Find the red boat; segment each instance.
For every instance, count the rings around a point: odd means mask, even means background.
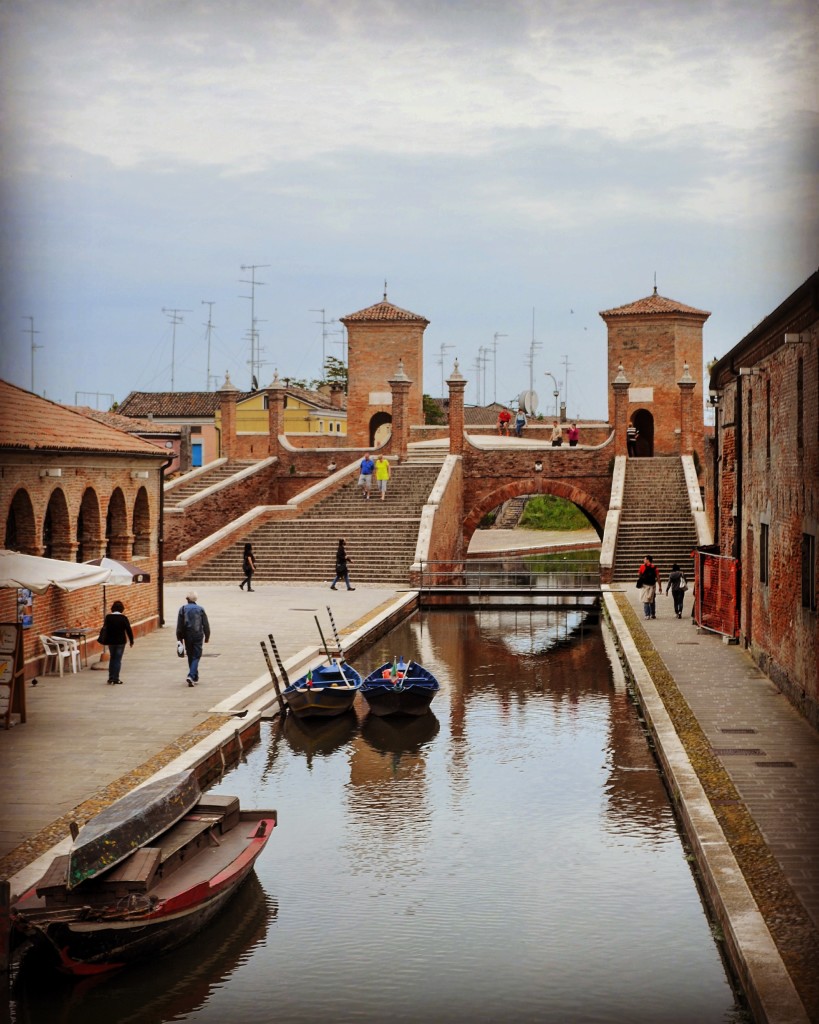
[[[77,975],[88,975],[116,968],[172,950],[203,928],[229,900],[253,869],[277,822],[276,811],[241,811],[237,796],[202,795],[187,813],[117,863],[80,882],[69,882],[71,854],[56,857],[42,879],[11,906],[13,930],[37,944],[54,952],[59,969]],[[127,829],[121,824],[113,840],[121,842]],[[119,801],[103,814],[113,818]],[[142,826],[136,814],[134,827],[138,833]],[[97,819],[91,819],[95,832],[99,832]],[[133,808],[135,792],[128,797]],[[83,838],[81,829],[74,846]]]

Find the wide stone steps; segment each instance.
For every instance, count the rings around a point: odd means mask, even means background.
[[[179,484],[166,493],[166,505],[174,505],[232,476],[247,467],[256,464],[252,461],[231,461],[199,475],[193,479]]]
[[[440,465],[416,466],[403,464],[393,469],[386,500],[382,501],[375,492],[367,501],[355,478],[317,504],[307,513],[294,520],[269,522],[248,530],[228,548],[189,574],[188,579],[203,581],[240,581],[244,542],[252,543],[258,567],[255,581],[294,581],[329,582],[335,574],[335,554],[339,539],[343,537],[351,560],[350,570],[353,583],[381,583],[396,586],[406,585],[414,559],[422,510],[440,471]]]
[[[618,531],[613,570],[613,581],[618,582],[636,581],[639,568],[646,554],[651,555],[665,581],[673,563],[678,563],[687,575],[694,571],[691,553],[697,545],[696,527],[690,509],[686,484],[681,460],[677,458],[628,459],[623,496],[623,506]]]

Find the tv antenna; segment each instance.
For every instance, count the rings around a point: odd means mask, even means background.
[[[201,304],[209,306],[208,321],[205,325],[206,329],[207,353],[207,364],[206,391],[210,391],[212,382],[211,369],[211,338],[213,326],[212,321],[212,306],[216,303],[213,301],[201,300]]]
[[[248,283],[251,287],[251,294],[240,297],[249,299],[251,304],[251,323],[250,330],[251,356],[249,363],[251,374],[251,381],[259,379],[261,362],[260,357],[259,338],[257,325],[258,321],[255,314],[255,290],[258,285],[264,285],[266,282],[256,280],[256,271],[271,266],[269,265],[240,265],[241,271],[250,271],[251,275],[250,280],[240,278],[240,283]]]
[[[441,342],[440,347],[440,354],[436,361],[441,366],[441,397],[443,401],[446,396],[444,389],[444,376],[445,352],[456,347],[452,344]]]
[[[496,331],[493,336],[493,343],[492,347],[493,353],[493,370],[494,374],[493,389],[493,403],[497,402],[497,353],[498,339],[502,337],[507,337],[507,335]]]
[[[30,338],[31,360],[31,392],[35,393],[34,359],[36,350],[44,348],[43,345],[35,344],[34,336],[41,333],[34,329],[34,320],[33,316],[24,316],[21,318],[29,320],[30,323],[28,328],[24,329],[24,333],[28,333]]]
[[[563,363],[564,371],[563,384],[564,402],[568,415],[568,378],[571,365],[568,359],[568,355],[564,355],[561,361]]]
[[[486,405],[486,369],[489,358],[489,354],[491,350],[488,346],[481,346],[479,349],[479,364],[483,374],[483,392],[481,404],[484,406]]]
[[[533,307],[532,316],[532,336],[529,349],[529,353],[527,361],[529,368],[529,389],[530,393],[534,393],[534,371],[535,351],[543,347],[541,343],[535,340],[535,310]]]
[[[327,325],[337,322],[333,319],[329,320],[326,319],[326,311],[323,307],[319,309],[311,309],[310,312],[317,312],[321,314],[321,320],[316,322],[321,324],[322,328],[322,357],[320,374],[320,378],[323,382],[326,372],[326,353]]]
[[[163,307],[161,311],[169,317],[169,321],[172,325],[172,341],[171,364],[171,392],[175,392],[175,349],[176,327],[185,321],[181,314],[185,312],[192,312],[191,310],[174,308],[172,309]]]

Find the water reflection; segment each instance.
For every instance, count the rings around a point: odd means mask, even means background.
[[[312,769],[313,757],[328,757],[349,741],[358,727],[358,720],[354,711],[350,710],[339,716],[327,718],[299,719],[288,713],[283,725],[284,738],[291,750],[306,755],[308,769]]]

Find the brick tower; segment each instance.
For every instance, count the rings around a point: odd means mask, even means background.
[[[608,330],[608,381],[614,381],[621,365],[629,382],[627,418],[633,421],[639,432],[637,455],[680,455],[683,438],[683,401],[691,401],[690,383],[686,384],[689,393],[685,397],[679,381],[694,381],[693,398],[694,408],[700,411],[692,417],[690,437],[686,429],[686,440],[701,456],[703,451],[702,379],[703,369],[702,346],[702,328],[710,314],[659,295],[655,284],[653,294],[626,305],[600,312]],[[615,393],[609,390],[609,423],[615,423]]]
[[[348,392],[347,409],[348,439],[350,444],[365,447],[380,443],[386,426],[392,423],[392,397],[389,381],[395,374],[400,360],[412,384],[409,390],[407,411],[409,426],[423,424],[423,335],[429,320],[389,303],[385,289],[383,301],[340,319],[348,330]]]

